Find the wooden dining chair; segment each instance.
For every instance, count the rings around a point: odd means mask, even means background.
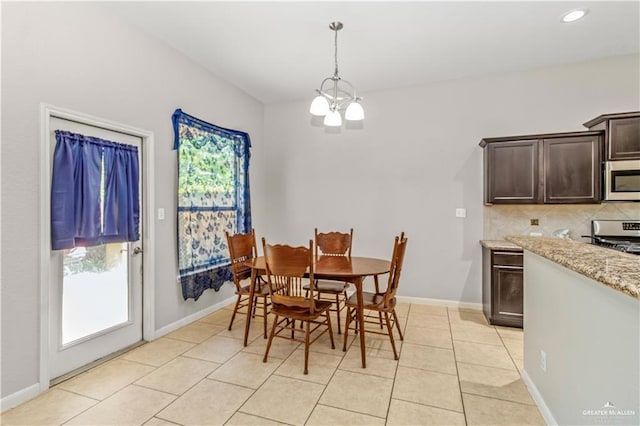
[[[271,313],[275,315],[263,361],[267,362],[269,351],[274,337],[283,338],[305,343],[304,374],[308,374],[309,346],[328,331],[332,349],[336,349],[333,337],[329,310],[332,302],[317,300],[315,296],[313,250],[313,242],[309,240],[309,247],[293,247],[286,245],[268,245],[263,237],[262,241],[266,265],[268,287],[271,300]],[[301,329],[296,330],[295,321],[301,321],[304,325],[304,339],[295,338],[296,331],[301,334]],[[303,287],[308,283],[308,291]],[[322,327],[326,328],[315,333]],[[315,334],[311,340],[311,333]]]
[[[321,256],[332,256],[351,257],[353,234],[353,228],[351,228],[349,233],[332,232],[324,233],[319,233],[316,227],[314,231],[315,239],[315,249],[314,254],[316,257]],[[331,311],[336,312],[338,334],[341,334],[341,311],[346,307],[347,293],[349,282],[340,282],[322,279],[315,281],[318,300],[330,300],[332,303]]]
[[[257,247],[254,228],[251,233],[231,235],[225,231],[231,262],[231,268],[233,275],[233,280],[236,287],[236,291],[237,299],[228,329],[231,330],[235,318],[238,311],[244,308],[248,310],[251,282],[244,281],[251,278],[251,269],[242,262],[246,261],[257,257]],[[252,317],[256,317],[257,304],[261,306],[262,314],[257,315],[263,317],[264,338],[267,338],[267,319],[269,303],[269,295],[268,286],[262,277],[258,276],[255,290]],[[245,313],[249,316],[249,311]]]
[[[398,355],[393,334],[393,327],[395,324],[401,340],[404,339],[395,309],[396,303],[396,294],[402,269],[403,262],[406,248],[407,240],[403,232],[400,237],[395,237],[394,245],[387,287],[384,292],[363,292],[363,308],[365,312],[365,330],[358,330],[363,332],[388,335],[391,343],[395,359],[398,360]],[[347,316],[344,336],[343,351],[346,351],[349,327],[353,321],[353,328],[357,331],[357,326],[358,302],[355,293],[347,301]],[[380,330],[379,327],[366,327],[367,324],[374,324],[379,325],[379,317],[380,313],[384,316],[384,320],[386,325],[386,330]]]

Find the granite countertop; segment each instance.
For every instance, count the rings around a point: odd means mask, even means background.
[[[508,236],[506,239],[525,249],[608,286],[614,289],[625,293],[640,300],[640,256],[626,253],[581,242],[553,237]]]
[[[521,247],[511,242],[502,240],[480,240],[481,245],[486,248],[493,250],[518,251],[522,251]]]

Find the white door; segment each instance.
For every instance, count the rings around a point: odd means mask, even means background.
[[[86,248],[80,247],[70,250],[51,251],[49,301],[49,378],[53,379],[138,342],[142,340],[142,264],[143,260],[142,243],[142,219],[140,225],[140,240],[129,243],[115,243]],[[140,170],[140,217],[143,217],[142,177],[144,172],[142,158],[142,139],[138,137],[56,117],[51,117],[49,138],[51,157],[55,148],[55,130],[63,130],[113,141],[138,147]]]

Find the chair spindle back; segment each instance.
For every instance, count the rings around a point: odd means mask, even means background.
[[[255,231],[253,228],[249,234],[239,234],[231,235],[225,231],[231,262],[231,267],[234,278],[234,283],[239,291],[241,287],[240,281],[251,277],[251,268],[243,264],[243,262],[257,257],[257,246],[255,236]]]
[[[318,229],[315,227],[315,255],[338,256],[346,256],[350,258],[351,254],[353,235],[353,228],[351,228],[349,233],[332,232],[324,233],[318,233]]]
[[[294,247],[286,245],[269,245],[263,237],[262,241],[266,264],[267,278],[272,305],[276,306],[280,304],[288,307],[298,307],[315,312],[314,283],[313,242],[309,240],[309,247]],[[305,297],[307,290],[302,287],[309,285],[309,294]]]
[[[388,284],[384,297],[384,306],[388,307],[392,300],[395,298],[403,265],[405,252],[408,239],[404,235],[403,231],[400,237],[395,237],[394,247],[391,262]]]

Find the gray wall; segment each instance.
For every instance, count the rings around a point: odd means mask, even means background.
[[[640,300],[611,288],[525,250],[524,263],[524,329],[524,368],[529,380],[536,386],[533,395],[543,398],[545,406],[536,400],[550,423],[549,413],[559,425],[640,424],[640,365]],[[596,415],[594,411],[602,410],[607,401],[613,403],[618,410],[633,411],[635,415]],[[546,373],[541,368],[541,351],[546,352]]]
[[[584,130],[582,123],[601,113],[640,110],[639,61],[636,55],[518,73],[446,82],[427,86],[364,94],[365,121],[363,130],[343,129],[338,135],[311,125],[307,102],[265,106],[265,162],[267,169],[270,208],[266,211],[270,234],[279,240],[305,242],[316,226],[322,229],[354,229],[354,254],[390,257],[393,236],[403,230],[408,232],[409,243],[399,295],[481,303],[481,248],[478,242],[483,236],[482,177],[482,150],[477,143],[484,137],[562,131]],[[456,207],[467,208],[467,219],[454,218]],[[345,76],[357,86],[358,80]],[[311,85],[308,102],[312,99]]]
[[[39,103],[44,102],[152,131],[155,135],[155,190],[157,207],[165,207],[167,220],[156,222],[155,319],[156,330],[232,296],[232,285],[226,284],[221,292],[208,291],[196,302],[183,300],[176,281],[175,228],[176,164],[171,116],[176,107],[218,125],[249,132],[253,143],[253,155],[251,164],[254,216],[261,217],[261,169],[263,106],[258,101],[217,78],[160,42],[140,32],[94,3],[10,3],[2,2],[2,286],[2,397],[8,396],[38,382],[39,356],[39,210],[48,207],[39,205]]]

